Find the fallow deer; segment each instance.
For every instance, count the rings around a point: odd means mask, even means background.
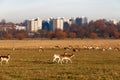
[[[2,66],[2,64],[4,60],[7,64],[10,59],[10,54],[6,55],[8,56],[0,56],[0,62]]]

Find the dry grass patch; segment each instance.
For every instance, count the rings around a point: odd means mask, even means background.
[[[0,52],[6,54],[10,53],[11,55],[11,59],[9,65],[4,64],[1,66],[0,67],[0,79],[5,80],[119,80],[120,78],[120,59],[120,55],[119,51],[103,51],[105,52],[98,50],[81,50],[80,52],[76,52],[74,58],[72,59],[73,61],[73,63],[64,64],[52,63],[53,55],[55,53],[59,54],[65,52],[62,50],[57,50],[47,49],[43,52],[39,52],[36,50],[32,50],[32,49],[30,50],[17,50],[13,51],[9,50],[0,50]]]
[[[58,45],[63,48],[64,47],[68,46],[69,45],[73,46],[74,47],[78,47],[76,46],[82,47],[86,45],[87,46],[91,46],[95,47],[98,46],[104,48],[112,47],[112,48],[116,47],[120,48],[120,40],[111,40],[107,39],[109,40],[100,39],[96,40],[88,39],[82,39],[84,40],[79,39],[75,39],[71,40],[73,39],[69,39],[67,40],[0,40],[0,48],[14,48],[12,47],[19,48],[27,48],[25,49],[29,48],[27,49],[32,48],[39,48],[41,46],[44,48],[52,48],[57,45]]]

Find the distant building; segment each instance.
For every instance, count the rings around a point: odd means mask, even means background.
[[[55,31],[56,29],[60,29],[63,30],[63,27],[64,23],[63,19],[59,18],[55,19],[50,19],[49,23],[50,27],[50,30]]]
[[[79,25],[84,24],[88,24],[88,18],[84,16],[80,17],[74,18],[69,19],[69,23],[70,25],[73,24]]]
[[[14,30],[15,28],[15,24],[13,23],[3,23],[5,24],[0,23],[0,31],[5,31]]]
[[[45,30],[50,31],[50,29],[48,21],[42,21],[42,30]]]
[[[77,17],[76,20],[76,25],[81,25],[82,23],[82,18]]]
[[[84,16],[80,17],[82,18],[82,24],[88,24],[88,18]]]
[[[43,29],[42,28],[42,19],[38,18],[34,20],[37,22],[38,31],[39,30]]]
[[[70,24],[75,24],[76,22],[75,18],[71,18],[70,20],[69,18],[69,24],[72,25]]]
[[[42,29],[42,20],[40,18],[36,18],[38,19],[27,20],[27,31],[30,32],[36,32],[41,29]]]
[[[35,31],[34,28],[34,21],[32,20],[28,20],[27,23],[27,32],[31,32]]]
[[[27,21],[29,20],[24,20],[24,23],[23,21],[22,26],[26,26],[27,28]]]
[[[50,31],[53,31],[53,27],[54,19],[50,19],[49,22],[49,27]]]
[[[16,25],[15,29],[18,30],[26,30],[26,28],[27,27],[23,26]]]
[[[63,17],[60,19],[64,21],[62,22],[69,22],[69,19],[68,19],[64,17]]]
[[[112,23],[116,25],[118,24],[118,21],[114,19],[110,21]]]

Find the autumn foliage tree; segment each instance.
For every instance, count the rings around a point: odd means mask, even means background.
[[[25,38],[25,33],[18,33],[15,35],[17,39],[21,40]]]
[[[104,40],[105,39],[109,39],[109,34],[107,33],[103,35]]]
[[[38,30],[38,32],[35,32],[30,35],[31,36],[27,36],[29,39],[29,37],[34,38],[48,38],[52,39],[55,38],[59,39],[63,39],[67,37],[68,38],[90,38],[94,39],[98,38],[111,39],[119,39],[120,37],[120,22],[119,22],[116,24],[115,25],[113,21],[109,21],[104,19],[100,19],[93,21],[93,20],[91,21],[87,24],[79,24],[78,26],[78,24],[74,22],[75,23],[69,24],[68,22],[64,22],[64,25],[63,30],[59,30],[58,28],[58,30],[50,31],[49,30],[53,29],[51,28],[46,30],[46,27],[45,27],[42,29]],[[29,35],[26,31],[20,31],[15,29],[15,24],[13,23],[8,23],[3,19],[0,23],[0,28],[1,26],[0,33],[0,39],[9,39],[16,38],[20,40],[25,38],[26,36],[24,35],[27,33]],[[8,27],[5,31],[3,30],[7,25]],[[48,22],[47,26],[50,26]]]
[[[6,33],[5,36],[6,39],[12,39],[13,35],[10,33]]]
[[[56,33],[56,38],[59,39],[63,39],[67,37],[67,34],[65,32],[61,31],[57,30],[59,31],[56,31],[55,35]]]
[[[51,31],[50,30],[47,34],[47,37],[51,39],[55,38],[55,33]]]
[[[76,38],[76,33],[72,32],[70,32],[69,35],[70,38]]]
[[[113,32],[113,37],[117,39],[120,37],[120,33],[116,31]]]
[[[92,32],[91,34],[90,32],[90,38],[95,39],[99,38],[98,37],[98,35],[97,34]]]

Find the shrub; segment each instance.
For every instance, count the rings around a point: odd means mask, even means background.
[[[10,39],[14,36],[10,33],[6,33],[5,36],[6,39]]]
[[[96,33],[92,32],[91,34],[90,32],[90,38],[94,39],[98,38],[98,35]]]
[[[22,40],[25,38],[25,34],[23,33],[17,33],[16,36],[17,39]]]
[[[57,31],[56,34],[56,38],[59,39],[63,39],[67,37],[67,34],[66,33],[61,31]]]
[[[72,32],[70,32],[69,35],[70,38],[76,38],[76,33]]]

